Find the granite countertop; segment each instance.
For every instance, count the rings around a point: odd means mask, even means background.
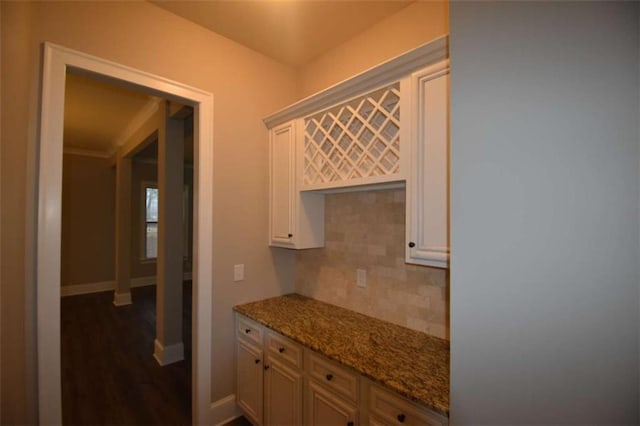
[[[374,381],[396,392],[445,416],[449,416],[449,342],[429,335],[296,294],[282,296],[236,306],[234,310],[299,343],[353,369]]]

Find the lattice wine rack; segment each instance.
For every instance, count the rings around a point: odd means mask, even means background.
[[[344,103],[304,119],[305,132],[303,158],[303,186],[319,186],[344,181],[363,180],[374,177],[396,175],[400,170],[400,93],[399,82]]]

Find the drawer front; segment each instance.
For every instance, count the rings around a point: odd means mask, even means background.
[[[266,347],[270,357],[289,364],[299,369],[302,369],[303,359],[303,350],[301,346],[287,338],[277,333],[267,329],[266,338]]]
[[[327,360],[311,351],[307,351],[308,355],[307,370],[310,377],[321,383],[338,394],[354,402],[357,402],[358,384],[358,375],[334,363]]]
[[[237,315],[237,336],[246,340],[252,342],[261,347],[263,342],[263,327],[251,320],[241,315]]]
[[[370,411],[376,420],[376,424],[393,425],[419,425],[440,426],[449,424],[447,419],[423,407],[418,406],[404,399],[396,394],[389,392],[371,384],[369,388],[369,407]]]

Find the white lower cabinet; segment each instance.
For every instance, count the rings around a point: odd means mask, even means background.
[[[313,426],[353,426],[357,424],[358,409],[355,405],[349,402],[312,380],[308,380],[307,384],[305,388],[306,394],[305,415],[306,425]]]
[[[367,410],[369,419],[368,424],[373,425],[383,425],[387,426],[396,425],[427,426],[443,426],[448,424],[448,419],[433,412],[393,393],[383,389],[379,386],[368,381],[364,384],[367,404]]]
[[[257,424],[261,424],[262,420],[263,394],[263,379],[262,350],[240,337],[238,337],[236,347],[237,369],[237,387],[236,396],[238,405],[249,419]]]
[[[302,425],[302,400],[303,378],[301,372],[288,367],[268,355],[265,362],[264,387],[264,424],[277,426],[282,425]]]
[[[237,313],[236,319],[237,405],[255,426],[288,426],[307,425],[311,426],[402,425],[443,426],[448,424],[448,419],[379,386],[354,371],[340,365]]]

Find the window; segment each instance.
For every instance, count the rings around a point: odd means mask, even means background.
[[[158,224],[158,191],[157,187],[145,186],[145,216],[144,257],[148,259],[153,258],[157,258]]]
[[[158,245],[158,191],[156,183],[145,183],[143,186],[144,208],[143,239],[143,259],[157,259]],[[189,232],[189,226],[190,222],[189,217],[190,208],[189,195],[189,187],[185,185],[183,196],[183,255],[185,259],[189,256],[190,239]]]

